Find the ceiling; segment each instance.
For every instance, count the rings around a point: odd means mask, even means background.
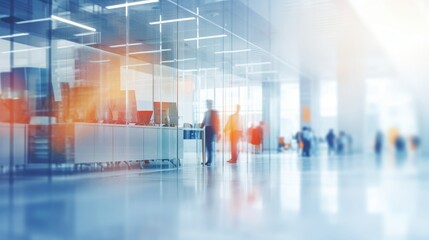
[[[238,75],[244,76],[246,68],[235,68],[235,64],[261,62],[272,62],[272,64],[258,67],[253,67],[249,70],[263,72],[248,78],[263,81],[277,79],[286,81],[298,75],[314,79],[335,79],[344,64],[355,64],[365,77],[393,77],[407,79],[425,79],[429,60],[429,48],[426,43],[429,38],[428,16],[429,2],[422,0],[398,0],[394,2],[387,0],[273,0],[267,1],[253,0],[225,1],[213,0],[164,0],[158,3],[130,7],[127,19],[124,8],[112,10],[105,9],[109,5],[123,3],[123,0],[56,0],[53,6],[53,14],[97,28],[98,36],[74,36],[85,31],[79,28],[58,22],[53,22],[53,37],[70,40],[79,43],[89,43],[96,40],[94,47],[118,54],[125,54],[125,48],[113,48],[109,46],[127,42],[144,44],[129,47],[129,52],[161,49],[172,49],[161,54],[148,54],[136,55],[132,57],[155,63],[172,60],[194,58],[198,60],[181,64],[184,69],[216,67]],[[7,34],[9,23],[46,17],[48,1],[42,0],[14,0],[15,11],[12,17],[8,16],[9,10],[8,1],[0,7],[0,34]],[[15,38],[33,46],[42,46],[47,44],[46,37],[49,32],[49,21],[29,24],[15,25],[15,32],[31,32],[32,37]],[[158,21],[161,14],[163,20],[190,17],[198,18],[198,25],[196,20],[162,25],[162,35],[158,25],[150,25],[149,22]],[[197,41],[182,41],[197,36],[197,31],[200,37],[223,34],[227,37]],[[213,54],[217,51],[250,49],[252,50],[240,53]],[[173,68],[177,62],[163,63]],[[414,85],[418,86],[421,82],[417,81]]]
[[[398,0],[394,1],[386,0],[271,0],[268,4],[264,1],[250,0],[240,0],[271,23],[271,52],[295,68],[303,75],[315,79],[337,79],[339,72],[346,65],[356,65],[352,72],[358,72],[362,78],[388,78],[400,85],[413,91],[422,92],[429,88],[429,83],[426,79],[429,74],[429,47],[427,43],[429,39],[429,2],[425,0]]]

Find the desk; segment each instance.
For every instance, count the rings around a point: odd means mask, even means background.
[[[182,128],[151,126],[120,125],[110,124],[84,123],[66,123],[62,124],[40,125],[14,124],[14,165],[20,165],[31,163],[49,163],[49,156],[52,156],[52,163],[69,163],[73,164],[110,162],[121,161],[160,160],[169,160],[172,164],[174,160],[183,159],[183,147],[184,131]],[[6,123],[0,123],[0,165],[4,166],[8,166],[10,157],[9,144],[9,133],[10,125]],[[50,127],[51,129],[51,137],[48,136],[49,131],[45,131]],[[51,155],[48,154],[51,149]]]
[[[97,163],[121,161],[158,160],[177,160],[183,158],[183,130],[178,128],[147,126],[123,125],[88,123],[71,123],[67,124],[51,124],[52,133],[51,140],[53,163],[71,163],[75,164],[88,163]],[[40,135],[41,129],[50,127],[47,125],[30,125],[29,128],[35,131],[29,131],[28,139],[36,139],[39,137],[45,137]],[[40,158],[38,152],[32,151],[29,158],[29,163],[44,163],[48,162],[48,158]],[[30,142],[29,149],[35,148]]]
[[[186,140],[201,140],[202,148],[202,156],[201,163],[204,163],[205,161],[205,133],[204,129],[198,128],[184,128],[183,131],[183,139]]]
[[[174,159],[179,159],[183,158],[183,129],[166,127],[146,126],[117,125],[111,124],[92,124],[80,123],[74,125],[74,142],[75,146],[74,151],[74,163],[100,162],[121,161],[145,160]]]
[[[27,150],[27,128],[26,124],[19,124],[15,123],[13,126],[13,134],[14,136],[13,141],[14,145],[13,148],[13,152],[14,160],[13,158],[14,165],[22,165],[26,164]],[[9,166],[10,156],[10,128],[12,125],[8,123],[0,123],[0,166]]]

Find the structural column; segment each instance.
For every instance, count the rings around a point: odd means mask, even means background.
[[[418,137],[420,138],[421,144],[420,142],[421,145],[419,150],[422,155],[426,157],[429,156],[429,113],[427,109],[429,109],[429,102],[427,99],[427,93],[425,93],[425,90],[429,88],[429,83],[422,83],[421,86],[420,90],[417,90],[417,110],[418,132]]]
[[[320,131],[320,120],[321,122],[320,115],[320,88],[319,90],[320,83],[315,79],[310,79],[304,76],[300,76],[300,124],[301,128],[305,126],[307,127],[311,127],[313,131],[317,134],[322,134],[318,131]]]
[[[263,82],[262,85],[263,102],[262,109],[262,117],[267,126],[264,132],[263,143],[264,150],[273,150],[277,148],[277,139],[280,134],[280,121],[281,117],[280,110],[280,101],[288,101],[284,98],[280,98],[280,91],[281,85],[277,82]]]
[[[366,113],[365,108],[366,103],[364,65],[365,48],[363,39],[365,32],[362,25],[356,21],[350,21],[343,26],[340,32],[337,36],[337,95],[338,107],[337,111],[338,115],[338,130],[343,131],[352,138],[352,152],[364,152],[364,146],[365,118]],[[347,6],[343,6],[343,14],[346,16],[353,13],[349,12]]]

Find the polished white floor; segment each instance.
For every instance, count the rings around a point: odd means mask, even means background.
[[[254,155],[242,155],[238,164],[232,165],[223,162],[219,155],[214,167],[200,167],[197,160],[185,160],[181,170],[148,173],[138,170],[68,176],[55,176],[49,184],[46,177],[19,177],[11,188],[5,176],[1,176],[0,191],[0,239],[181,239],[331,239],[429,239],[429,160],[409,156],[405,159],[397,159],[387,155],[378,160],[371,156],[318,157],[306,158],[297,157],[295,153],[274,153]]]

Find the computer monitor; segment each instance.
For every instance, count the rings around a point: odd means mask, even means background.
[[[155,124],[161,124],[166,125],[167,123],[167,118],[169,121],[168,125],[171,126],[177,126],[178,122],[178,115],[177,106],[175,102],[162,102],[162,104],[159,102],[154,102],[154,113],[155,111],[154,120]],[[161,114],[162,116],[162,122],[161,119]],[[168,114],[168,118],[167,117]]]
[[[149,125],[152,117],[153,111],[137,111],[137,125]]]

